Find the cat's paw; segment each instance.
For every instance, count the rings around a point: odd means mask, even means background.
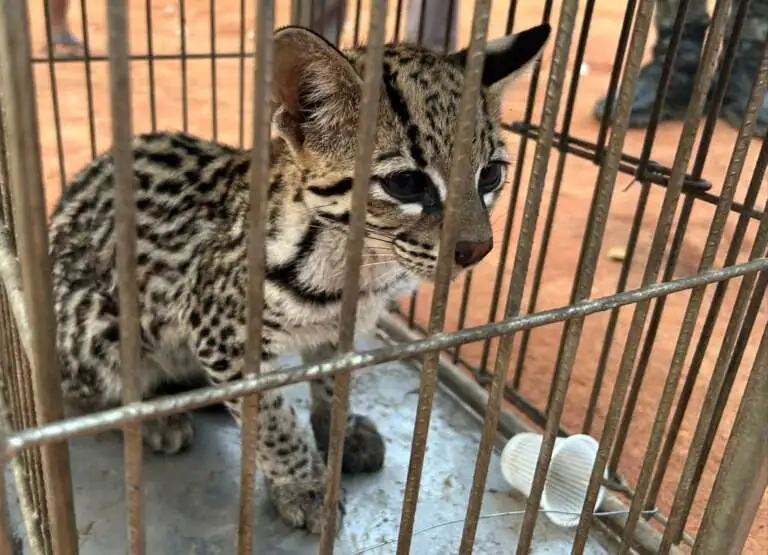
[[[373,421],[369,418],[361,415],[349,414],[347,421],[342,466],[342,471],[349,474],[370,473],[380,470],[383,466],[386,449],[384,440]],[[319,409],[312,412],[310,420],[318,448],[326,459],[329,442],[330,428],[330,410]]]
[[[316,477],[306,480],[293,480],[289,482],[277,484],[269,480],[267,481],[269,494],[279,515],[286,523],[295,528],[303,528],[314,534],[320,534],[324,526],[327,517],[324,505],[324,500],[326,481],[324,472],[323,476]],[[343,500],[338,504],[336,519],[336,532],[340,529],[344,512]]]
[[[191,416],[187,413],[180,413],[168,416],[150,420],[143,423],[143,436],[145,444],[154,452],[165,454],[175,454],[189,447],[194,439],[194,428]]]

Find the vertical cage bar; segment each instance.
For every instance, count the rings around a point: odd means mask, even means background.
[[[61,190],[64,189],[66,182],[66,172],[64,150],[61,125],[61,116],[59,103],[58,82],[56,69],[52,31],[52,21],[50,3],[46,0],[44,4],[45,31],[46,35],[48,59],[47,59],[48,71],[51,89],[51,98],[55,132],[56,137],[57,157]]]
[[[265,0],[257,3],[255,17],[254,45],[255,53],[254,114],[251,177],[249,200],[247,259],[248,272],[247,331],[244,376],[257,375],[261,372],[261,344],[264,302],[264,278],[266,270],[266,258],[265,245],[269,188],[263,185],[269,181],[271,146],[271,110],[273,75],[273,32],[275,15],[274,1]],[[257,453],[259,394],[245,396],[242,401],[241,479],[237,541],[237,555],[245,555],[253,553],[254,496]]]
[[[180,52],[181,74],[182,121],[182,128],[187,133],[189,126],[188,91],[187,51],[186,32],[186,0],[180,0],[179,7],[180,29]]]
[[[453,272],[453,257],[458,230],[458,202],[471,181],[471,151],[475,130],[477,101],[480,92],[491,1],[480,0],[475,3],[470,44],[468,49],[464,71],[464,85],[460,102],[452,156],[453,161],[446,196],[440,240],[433,298],[430,313],[429,334],[435,334],[443,329],[451,276]],[[433,400],[437,382],[438,350],[425,355],[421,375],[420,386],[412,444],[397,546],[397,555],[407,555],[410,551],[414,526],[414,521],[427,442]]]
[[[146,0],[145,10],[146,14],[147,50],[147,60],[150,115],[151,129],[154,133],[157,129],[157,108],[156,103],[154,51],[153,19],[152,12],[152,0]],[[84,5],[87,0],[82,0]]]
[[[696,131],[707,97],[708,88],[717,65],[717,52],[725,31],[730,4],[730,0],[720,0],[716,5],[703,53],[694,81],[694,91],[687,109],[681,137],[675,157],[670,180],[666,190],[642,280],[643,286],[653,283],[657,278],[672,225],[686,170],[696,137]],[[651,301],[642,301],[635,306],[625,347],[620,364],[599,446],[597,458],[592,473],[573,548],[573,553],[582,553],[586,544],[598,491],[602,483],[608,453],[616,434],[622,407]]]
[[[646,508],[654,508],[659,491],[666,475],[669,460],[673,452],[682,423],[706,352],[710,337],[714,330],[729,282],[721,282],[716,286],[704,324],[701,331],[693,357],[688,366],[688,372],[680,394],[656,468],[645,504]],[[744,202],[747,211],[740,215],[723,265],[727,267],[735,264],[739,255],[751,219],[748,213],[754,207],[759,191],[764,185],[763,181],[768,164],[768,138],[764,138]]]
[[[126,0],[110,0],[107,6],[110,89],[111,98],[115,199],[115,223],[116,245],[115,261],[118,285],[119,309],[119,342],[124,404],[141,401],[141,388],[138,372],[140,341],[137,272],[137,222],[132,145],[131,96],[129,31]],[[143,506],[142,425],[137,423],[124,426],[124,457],[126,497],[128,508],[128,548],[130,554],[141,555],[146,551],[145,527]]]
[[[619,308],[611,310],[598,362],[582,429],[582,434],[590,434],[594,423],[596,409],[604,383],[604,377],[606,372],[620,312]],[[626,249],[626,256],[621,268],[616,289],[617,293],[625,292],[638,240],[647,206],[651,185],[643,181],[634,213]]]
[[[527,138],[522,138],[519,143],[515,167],[515,173],[512,181],[509,200],[502,239],[502,243],[499,250],[499,257],[489,309],[488,322],[495,322],[499,309],[502,289],[510,246],[515,210],[519,197],[520,188],[523,176],[524,164],[528,142]],[[541,70],[541,64],[536,64],[533,69],[527,97],[527,101],[523,123],[527,126],[531,125]],[[479,366],[479,371],[481,375],[485,373],[490,355],[492,340],[486,340],[483,345]],[[506,31],[508,35],[513,27],[515,14],[517,7],[517,0],[512,0],[509,8]],[[548,23],[551,18],[553,4],[553,0],[546,0],[543,10],[542,23]]]
[[[625,405],[609,464],[609,469],[615,472],[618,468],[638,399],[666,305],[666,298],[662,297],[655,301],[639,358]],[[696,180],[701,179],[705,162],[722,102],[725,94],[727,78],[730,74],[735,58],[739,38],[746,18],[748,2],[741,2],[737,8],[734,24],[729,39],[726,51],[719,69],[719,75],[707,117],[701,141],[699,145],[691,177]],[[683,244],[696,197],[686,194],[669,250],[669,254],[661,281],[668,281],[673,278],[680,253],[684,251]],[[652,119],[653,126],[648,131],[638,172],[639,176],[645,171],[658,121]],[[682,33],[681,15],[679,11],[674,31]],[[660,86],[667,88],[668,82],[664,81]],[[660,115],[661,106],[654,106]],[[673,44],[679,37],[675,35],[673,39]],[[662,72],[667,68],[668,58]]]
[[[624,542],[620,549],[620,555],[625,554],[629,550],[637,522],[650,481],[653,468],[666,424],[678,386],[684,363],[691,343],[706,289],[703,285],[692,290],[689,299],[662,394],[659,402],[656,416],[646,448],[644,457],[623,534]],[[755,81],[752,93],[727,171],[726,178],[711,225],[697,272],[702,272],[711,268],[719,247],[737,186],[740,179],[756,123],[757,110],[762,105],[768,83],[768,46],[760,70],[759,79]],[[633,408],[628,406],[625,410],[629,411]]]
[[[239,37],[239,62],[238,66],[239,84],[239,96],[238,100],[240,117],[238,119],[238,143],[240,148],[244,148],[245,134],[245,120],[244,116],[245,112],[245,86],[246,30],[246,0],[241,0],[239,18],[240,18]],[[292,7],[297,6],[298,0],[294,0]]]
[[[88,22],[88,14],[86,6],[86,0],[81,0],[80,4],[81,8],[82,29],[84,58],[85,79],[89,134],[91,151],[91,157],[95,159],[97,156],[97,148],[95,122],[94,89],[93,84],[90,45],[90,34]]]
[[[547,208],[544,227],[536,263],[531,291],[526,309],[529,313],[535,312],[548,253],[551,235],[555,220],[562,182],[566,166],[571,127],[582,66],[589,34],[590,25],[594,9],[595,0],[588,0],[585,7],[581,30],[577,46],[565,108],[562,130],[560,135],[558,161],[549,204]],[[530,338],[531,330],[525,330],[522,334],[514,375],[522,377],[524,365]]]
[[[742,551],[768,485],[768,436],[765,432],[765,424],[768,420],[768,406],[765,401],[768,396],[768,324],[764,329],[758,350],[714,484],[693,550],[694,555],[718,554],[723,555],[738,555]]]
[[[672,74],[673,65],[677,58],[684,28],[691,0],[681,0],[673,25],[672,32],[659,79],[659,83],[651,113],[649,124],[646,130],[637,173],[638,178],[643,180],[647,170],[662,110],[664,106]]]
[[[605,149],[608,138],[608,131],[611,123],[613,107],[616,101],[615,96],[620,85],[621,73],[624,62],[625,56],[628,52],[628,43],[631,47],[629,40],[631,35],[633,16],[638,9],[637,0],[628,0],[618,42],[616,56],[614,60],[605,102],[604,113],[600,126],[596,143],[596,148],[595,159],[598,163],[602,163],[606,154]],[[626,68],[630,67],[629,61]]]
[[[653,9],[653,0],[644,0],[639,7],[628,58],[627,70],[621,85],[619,97],[619,109],[615,119],[607,153],[599,174],[588,219],[589,223],[580,255],[582,263],[580,272],[574,288],[574,299],[579,301],[589,297],[602,242],[616,177],[621,159],[621,152],[628,127],[629,109],[633,98]],[[564,405],[571,373],[583,326],[583,317],[566,322],[560,358],[555,376],[555,384],[552,390],[550,409],[544,432],[544,437],[538,459],[536,471],[528,500],[517,552],[520,555],[527,553],[531,543],[541,497]]]
[[[217,72],[216,37],[216,0],[210,0],[210,48],[211,60],[210,58],[211,68],[212,118],[212,137],[215,142],[218,138],[218,115]]]
[[[555,41],[549,77],[547,83],[540,136],[536,146],[528,191],[514,260],[513,273],[505,309],[505,319],[519,315],[542,200],[545,181],[564,84],[573,32],[578,11],[578,0],[569,0],[562,3]],[[476,534],[490,459],[511,357],[514,335],[510,334],[501,337],[494,368],[485,415],[481,439],[477,457],[460,549],[461,554],[471,554]],[[528,508],[526,516],[531,512]]]
[[[12,533],[10,522],[10,511],[8,497],[6,490],[5,470],[7,465],[10,461],[7,455],[6,438],[4,427],[0,422],[0,553],[11,555],[15,552],[15,539]]]
[[[693,481],[694,489],[697,489],[701,478],[719,426],[737,374],[739,369],[758,314],[765,299],[765,294],[768,287],[768,274],[764,271],[759,277],[745,314],[745,319],[736,342],[733,354],[729,362],[724,381],[719,391],[713,418],[708,428],[705,440],[706,446],[698,463]]]
[[[674,62],[676,58],[682,36],[683,26],[691,0],[683,0],[680,4],[673,26],[670,44],[665,56],[658,88],[645,138],[636,177],[642,182],[642,189],[638,201],[627,245],[626,256],[621,269],[617,287],[617,293],[625,289],[633,259],[641,223],[646,210],[649,193],[649,185],[645,180],[645,175],[661,113],[665,100]],[[585,433],[589,433],[593,423],[595,407],[600,395],[618,320],[619,310],[613,310],[610,315],[597,368],[583,429]],[[656,306],[664,302],[664,297],[657,301]],[[606,112],[609,105],[606,99]],[[673,256],[677,256],[673,248]],[[619,441],[623,437],[619,433]],[[611,469],[616,465],[610,464]]]
[[[355,324],[357,317],[357,307],[360,290],[360,273],[363,260],[368,193],[375,142],[382,74],[383,53],[386,25],[387,0],[372,0],[370,10],[370,21],[358,134],[359,148],[356,159],[350,213],[349,234],[347,239],[344,284],[339,321],[338,353],[343,354],[354,349]],[[332,555],[337,528],[337,509],[340,494],[342,461],[348,410],[351,373],[345,372],[335,376],[334,397],[332,405],[328,455],[329,480],[324,501],[326,518],[323,526],[320,548],[321,555]]]
[[[727,378],[730,360],[733,355],[738,336],[746,317],[746,308],[757,276],[748,273],[742,280],[715,364],[710,381],[699,415],[698,422],[688,452],[660,548],[660,553],[667,553],[673,544],[678,542],[683,531],[691,503],[696,492],[695,481],[698,465],[704,464],[704,455],[709,447],[705,443],[710,427],[714,422],[720,393]],[[768,209],[758,229],[757,239],[750,255],[752,259],[765,256],[768,245]]]
[[[27,3],[10,0],[0,0],[0,59],[9,151],[9,163],[19,260],[29,321],[31,371],[35,402],[39,424],[50,423],[63,418],[63,403],[55,338],[56,321],[53,307],[44,192],[35,95],[31,93],[36,90],[32,68]],[[68,447],[66,442],[58,442],[41,447],[47,504],[51,517],[51,531],[53,551],[57,555],[77,554],[78,548]]]

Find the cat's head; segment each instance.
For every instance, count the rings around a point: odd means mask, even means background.
[[[386,45],[366,218],[367,244],[378,259],[394,261],[418,279],[434,279],[461,96],[467,50],[441,55],[416,45]],[[304,202],[322,219],[332,220],[336,226],[348,226],[366,57],[365,47],[344,54],[315,33],[295,26],[278,30],[275,37],[274,125],[296,157],[311,171]],[[493,248],[493,236],[489,214],[506,180],[509,158],[500,128],[500,98],[503,86],[537,59],[550,34],[550,26],[543,25],[487,43],[471,156],[470,185],[458,201],[458,235],[454,258],[454,276],[480,262]]]

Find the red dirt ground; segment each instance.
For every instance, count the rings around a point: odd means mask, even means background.
[[[62,175],[70,176],[92,158],[92,152],[107,149],[111,144],[108,69],[103,61],[91,65],[94,114],[94,142],[89,134],[87,83],[84,63],[38,64],[36,77],[45,179],[50,207],[60,194]],[[569,156],[536,310],[558,307],[567,304],[598,168],[589,162]],[[238,60],[230,59],[216,62],[216,100],[212,96],[210,60],[190,60],[187,65],[188,131],[212,138],[215,104],[219,140],[238,145],[240,123],[244,122],[244,137],[249,138],[251,109],[247,99],[244,115],[240,113],[239,97],[241,86]],[[689,294],[685,293],[669,296],[660,332],[654,346],[621,463],[621,472],[634,484],[639,470]],[[580,79],[571,135],[591,141],[597,137],[598,126],[591,114],[592,105],[607,87],[623,13],[619,3],[600,2],[595,10],[585,59],[590,71]],[[614,293],[620,266],[605,255],[610,248],[625,246],[639,192],[627,175],[618,176],[591,297],[596,298]],[[607,322],[607,313],[588,317],[577,354],[563,418],[565,428],[580,431]],[[561,324],[536,329],[531,335],[519,393],[541,408],[546,402],[562,330]],[[727,320],[721,317],[703,365],[658,504],[666,513],[669,509],[714,364]],[[756,350],[757,330],[749,344],[686,530],[696,532]],[[158,128],[181,128],[183,124],[181,63],[173,60],[159,60],[154,63]],[[180,50],[179,1],[155,0],[152,4],[154,52],[177,55]],[[695,206],[674,277],[689,276],[696,271],[714,209],[710,205]],[[499,252],[497,248],[475,272],[466,327],[486,323]],[[704,175],[712,181],[714,194],[721,188],[737,132],[720,122],[707,156]],[[599,436],[607,411],[632,312],[628,307],[621,314],[592,433]],[[215,44],[217,52],[238,52],[240,25],[239,1],[219,0],[216,4]],[[187,52],[203,54],[211,51],[210,12],[209,2],[186,2]],[[146,60],[133,63],[132,83],[134,132],[150,130],[150,85]],[[639,286],[661,205],[663,189],[653,190],[640,235],[629,287]],[[103,2],[87,2],[90,48],[95,55],[107,54],[107,26]],[[665,123],[659,130],[652,157],[665,165],[672,165],[682,125]],[[148,51],[145,3],[132,3],[130,17],[132,51],[141,55]],[[768,552],[768,504],[764,501],[745,553],[755,554]],[[525,77],[509,94],[505,106],[508,119],[522,119],[529,80]],[[520,2],[514,28],[521,29],[541,21],[541,2]],[[44,54],[42,1],[31,2],[34,53]],[[490,36],[502,35],[509,2],[493,2]],[[513,237],[517,237],[530,170],[532,147],[525,160],[521,198],[516,208]],[[64,167],[59,166],[52,93],[56,90],[61,121]],[[451,296],[446,329],[456,329],[462,282],[457,283]],[[558,153],[551,152],[539,229],[550,199]],[[736,198],[743,198],[759,145],[753,141]],[[463,44],[468,38],[473,2],[463,1],[460,19],[460,39]],[[627,137],[624,151],[639,156],[644,133],[632,130]],[[535,122],[539,117],[552,51],[551,44],[545,55]],[[429,291],[418,300],[417,320],[424,325],[429,317]],[[71,21],[78,34],[82,31],[81,2],[73,2]],[[278,2],[277,25],[288,23],[290,2]],[[476,364],[482,345],[467,345],[461,353]],[[251,45],[254,2],[247,2],[246,27]],[[739,260],[743,262],[752,245],[756,224],[752,224]],[[250,99],[252,64],[246,62],[245,98]],[[500,236],[506,213],[503,208],[494,217],[494,225]],[[737,218],[731,217],[726,228],[724,244],[731,239]],[[733,302],[736,284],[730,285],[725,306]],[[755,329],[761,331],[766,319],[764,306]],[[505,283],[511,278],[511,260],[506,264]],[[541,232],[537,234],[533,252],[539,253]],[[555,2],[553,21],[558,21],[560,2]],[[764,206],[767,192],[764,187],[757,205]],[[345,42],[349,43],[352,17],[346,28]],[[511,243],[510,260],[514,257],[515,242]],[[718,263],[722,262],[725,247],[720,249]],[[509,137],[516,153],[516,137]],[[361,29],[368,25],[363,13]],[[571,80],[570,62],[566,84]],[[710,289],[704,307],[709,307]],[[580,12],[576,32],[581,28]],[[394,27],[390,16],[390,37]]]

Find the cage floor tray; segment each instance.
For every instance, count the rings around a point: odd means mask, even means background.
[[[235,551],[240,455],[239,430],[224,411],[207,410],[194,414],[197,432],[194,446],[186,453],[169,457],[146,453],[144,466],[148,554],[186,555],[231,555]],[[418,396],[419,375],[410,367],[396,362],[358,373],[353,382],[352,409],[373,417],[388,441],[385,468],[377,474],[343,478],[348,510],[334,550],[339,555],[380,555],[394,553],[410,452],[410,442]],[[479,419],[448,392],[439,388],[436,394],[411,553],[445,555],[457,553],[481,429]],[[81,555],[96,555],[124,552],[126,532],[121,438],[117,432],[110,432],[97,437],[77,438],[71,441],[72,464]],[[254,553],[269,555],[301,555],[318,553],[318,538],[282,525],[263,494],[260,477],[257,482]],[[513,554],[523,516],[490,516],[480,520],[474,552],[478,554]],[[509,491],[501,476],[497,452],[491,463],[482,514],[523,511],[525,499]],[[574,531],[558,528],[542,515],[538,520],[532,554],[569,554]],[[591,555],[614,553],[610,539],[595,531],[585,551]],[[288,388],[305,422],[308,414],[308,386],[301,384]],[[376,346],[370,339],[360,344],[361,349]],[[299,359],[289,359],[287,364],[297,364]],[[436,523],[452,523],[432,528]]]

